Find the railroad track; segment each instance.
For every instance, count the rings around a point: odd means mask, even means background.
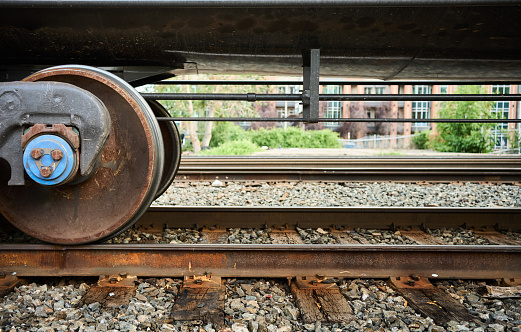
[[[0,245],[0,274],[5,276],[0,282],[0,292],[6,293],[29,278],[47,276],[100,276],[98,281],[82,298],[79,305],[100,305],[106,308],[127,306],[132,298],[145,299],[137,290],[138,278],[161,277],[165,278],[183,277],[175,302],[168,314],[173,322],[184,322],[198,320],[218,328],[235,320],[228,315],[231,298],[225,301],[227,291],[241,287],[232,283],[237,278],[270,278],[287,279],[287,290],[292,294],[300,315],[299,324],[320,322],[332,324],[348,323],[356,319],[354,308],[341,285],[354,278],[378,278],[379,288],[399,294],[416,312],[433,319],[437,325],[445,325],[452,320],[461,321],[480,320],[436,285],[443,279],[484,279],[493,280],[485,290],[503,294],[517,290],[521,273],[521,239],[508,236],[497,229],[517,228],[521,210],[512,208],[294,208],[152,207],[131,231],[159,234],[167,227],[196,227],[204,240],[202,244],[155,244],[151,243],[109,244],[93,244],[78,246],[4,243]],[[492,245],[443,245],[441,240],[423,230],[434,227],[468,227],[477,236],[484,238]],[[234,227],[268,228],[272,244],[221,244],[229,239],[228,229]],[[400,231],[400,236],[417,244],[413,245],[394,245],[370,244],[356,233],[355,227],[373,227],[379,230]],[[334,238],[336,244],[305,244],[298,230],[308,227],[319,227],[318,231]]]
[[[336,158],[328,157],[281,157],[275,158],[253,157],[188,157],[182,157],[176,181],[211,181],[215,180],[246,181],[256,180],[275,181],[387,181],[414,182],[422,181],[437,182],[519,182],[521,178],[521,157],[457,157],[453,158],[441,157],[370,157],[340,157]]]
[[[47,275],[51,276],[117,274],[123,272],[141,276],[182,276],[208,273],[229,277],[291,277],[318,273],[336,277],[384,277],[415,274],[423,276],[437,275],[441,278],[482,278],[521,277],[521,241],[498,232],[499,229],[518,229],[521,211],[517,208],[301,208],[197,207],[152,207],[134,228],[138,231],[159,234],[166,228],[194,228],[202,231],[205,244],[189,245],[149,244],[62,246],[42,244],[0,244],[0,273],[24,276]],[[448,246],[423,230],[464,227],[473,230],[478,236],[486,238],[491,246]],[[356,236],[354,229],[361,227],[397,231],[416,245],[390,246],[372,245]],[[270,229],[271,245],[245,245],[219,244],[227,241],[229,228],[257,228]],[[334,238],[336,245],[306,245],[296,230],[303,228],[319,228]]]

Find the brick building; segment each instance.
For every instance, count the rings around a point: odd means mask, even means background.
[[[320,102],[320,116],[327,118],[357,118],[361,117],[368,118],[396,118],[429,119],[436,118],[441,102],[431,101],[381,102],[377,101],[355,102],[345,102],[336,101],[332,102]],[[320,85],[320,93],[329,94],[452,94],[456,90],[456,85],[394,85],[376,84],[372,82],[363,85],[339,84],[340,79],[328,79],[336,83],[333,85]],[[399,136],[406,136],[429,129],[436,130],[436,125],[430,122],[408,123],[393,123],[385,124],[368,122],[362,129],[355,130],[351,128],[349,137],[353,139],[375,134],[388,135],[392,138]],[[496,102],[491,112],[499,113],[499,117],[512,119],[521,118],[521,112],[518,103],[514,101],[508,102]],[[282,117],[298,116],[302,109],[299,102],[276,102],[277,116]],[[515,123],[509,124],[498,124],[492,132],[498,149],[507,146],[506,130],[516,129]],[[486,86],[489,93],[512,94],[518,93],[519,85],[490,85]],[[342,124],[335,122],[323,122],[321,127],[339,131],[346,138],[346,133],[339,129]],[[280,86],[279,93],[297,93],[301,90],[301,86]],[[327,79],[320,80],[327,83]]]

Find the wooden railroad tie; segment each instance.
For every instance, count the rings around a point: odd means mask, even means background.
[[[485,238],[489,241],[495,244],[500,245],[521,245],[521,241],[501,233],[490,227],[485,227],[480,229],[472,229],[473,233],[477,236],[480,236]]]
[[[284,229],[282,230],[273,230],[270,232],[270,236],[273,244],[304,244],[304,242],[298,232],[294,230]]]
[[[436,287],[425,278],[417,277],[397,277],[389,279],[388,283],[405,298],[409,305],[424,316],[432,318],[438,324],[445,324],[452,320],[459,321],[470,321],[478,319],[467,312],[467,309],[461,304],[444,291]]]
[[[368,240],[361,236],[357,234],[354,230],[350,229],[346,229],[342,230],[331,229],[330,232],[333,238],[340,244],[371,244]]]
[[[297,277],[291,285],[291,291],[300,310],[302,319],[304,323],[313,323],[317,321],[333,323],[347,323],[356,319],[349,304],[345,298],[341,293],[336,283],[329,279],[322,277],[309,277],[304,276]]]
[[[402,236],[421,245],[447,245],[446,242],[427,233],[418,227],[410,227],[406,229],[401,229],[399,230]]]
[[[207,276],[185,276],[183,285],[178,295],[171,313],[171,318],[175,321],[186,321],[201,320],[206,323],[209,322],[213,323],[214,328],[224,326],[224,310],[225,288],[222,284],[221,277],[215,276],[205,277]]]
[[[103,308],[113,308],[129,304],[131,298],[135,296],[137,287],[136,285],[137,277],[135,276],[129,276],[125,274],[121,274],[119,275],[102,275],[95,286],[92,286],[82,299],[78,305],[80,307],[84,304],[89,304],[98,302]]]
[[[201,234],[201,242],[207,244],[226,244],[228,241],[228,231],[225,229],[221,229],[217,227],[213,227],[211,228],[203,228],[203,229],[200,234]]]

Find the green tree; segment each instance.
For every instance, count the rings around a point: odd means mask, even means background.
[[[440,123],[436,125],[437,130],[437,134],[430,143],[431,147],[438,151],[449,152],[484,153],[491,151],[494,145],[491,134],[491,130],[495,124],[481,123]],[[438,114],[439,119],[490,119],[496,116],[490,111],[494,106],[494,102],[484,101],[454,101],[450,102],[444,102]],[[482,94],[486,93],[486,88],[477,86],[459,86],[454,93],[459,94]]]
[[[177,117],[258,117],[255,108],[255,104],[247,101],[206,101],[202,100],[190,101],[161,101],[162,105],[167,109],[172,116]],[[170,93],[227,93],[234,94],[257,93],[267,93],[268,86],[260,85],[249,86],[247,85],[232,85],[197,85],[191,86],[183,85],[156,85],[145,91],[149,92]],[[213,122],[192,122],[182,125],[189,133],[194,152],[198,153],[201,147],[217,146],[211,143]],[[194,75],[175,78],[172,80],[199,80],[203,81],[218,80],[238,81],[245,80],[262,80],[263,77],[252,75]],[[199,134],[203,134],[202,141],[199,138]]]

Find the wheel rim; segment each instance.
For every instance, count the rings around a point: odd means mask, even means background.
[[[163,172],[158,191],[155,196],[156,199],[162,195],[169,187],[173,181],[178,170],[181,158],[181,145],[180,136],[175,122],[171,121],[160,121],[159,125],[161,132],[164,148],[164,161]],[[153,112],[156,117],[170,117],[170,115],[164,107],[158,101],[148,101],[148,103]]]
[[[69,83],[91,92],[105,104],[111,116],[112,128],[109,138],[101,154],[99,167],[91,177],[80,183],[55,187],[42,186],[30,181],[23,187],[7,187],[6,171],[0,172],[0,210],[11,223],[24,232],[44,241],[61,244],[80,244],[108,239],[119,234],[134,224],[146,210],[154,198],[162,176],[163,154],[164,149],[158,124],[150,108],[141,96],[123,80],[109,73],[96,68],[81,66],[60,66],[37,72],[24,80],[29,81],[53,81]]]

